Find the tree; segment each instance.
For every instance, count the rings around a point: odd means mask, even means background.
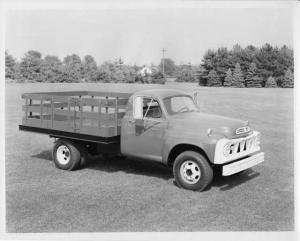
[[[178,82],[196,82],[197,80],[196,75],[196,71],[194,67],[189,64],[190,65],[182,65],[177,68],[177,77],[175,81]]]
[[[83,60],[82,67],[83,72],[82,75],[85,80],[86,81],[90,81],[95,82],[97,77],[97,64],[93,57],[90,55],[86,55]]]
[[[169,58],[165,58],[164,61],[162,58],[159,66],[160,71],[163,72],[163,60],[164,62],[164,74],[169,76],[173,76],[176,70],[176,66],[173,60]]]
[[[257,68],[255,62],[252,62],[249,68],[245,79],[245,83],[246,87],[253,88],[260,88],[261,86],[261,80],[257,75]]]
[[[276,59],[276,53],[274,52],[278,52],[269,44],[267,43],[263,46],[262,46],[255,56],[255,62],[257,66],[259,75],[263,80],[265,83],[267,79],[269,76],[277,76],[273,73],[275,72],[277,67],[275,63]]]
[[[221,83],[218,75],[216,71],[215,70],[211,70],[208,75],[207,84],[207,86],[212,86],[217,87],[221,86]]]
[[[15,79],[16,75],[16,63],[15,59],[11,56],[13,55],[8,54],[7,50],[6,52],[5,50],[5,78],[14,79]]]
[[[135,81],[135,74],[136,76],[135,70],[133,66],[125,65],[123,65],[121,69],[123,73],[124,77],[124,78],[123,82],[128,83],[134,83]]]
[[[294,86],[294,77],[292,71],[290,69],[286,69],[288,70],[286,71],[283,79],[281,85],[281,87],[286,88],[293,88]]]
[[[244,83],[245,83],[241,69],[240,64],[238,63],[236,63],[235,68],[233,74],[232,87],[242,88],[246,86],[245,85]]]
[[[265,87],[270,88],[276,88],[277,86],[276,80],[271,76],[267,79],[265,86]]]
[[[121,66],[119,65],[115,62],[104,62],[99,68],[97,72],[98,72],[97,77],[97,81],[104,82],[112,82],[116,83],[120,82],[127,83],[133,83],[135,80],[135,72],[134,67],[131,67],[127,65],[123,65]]]
[[[29,82],[33,81],[42,82],[43,80],[41,72],[42,56],[38,51],[37,51],[32,50],[28,51],[22,59],[20,65],[20,73],[22,77],[26,79],[26,81],[30,81]]]
[[[199,82],[199,85],[202,86],[206,86],[207,84],[207,80],[208,74],[206,69],[201,65],[200,65],[198,70],[197,73],[198,78]]]
[[[224,84],[222,84],[226,87],[228,87],[232,86],[233,78],[231,69],[228,69],[227,73],[226,71],[226,76],[224,82]]]
[[[41,73],[43,76],[44,81],[49,82],[60,82],[62,77],[62,63],[57,56],[55,56],[47,55],[43,60],[41,66]]]
[[[225,48],[221,47],[223,48],[219,48],[216,53],[216,61],[213,65],[213,69],[216,70],[217,73],[220,78],[221,83],[223,83],[225,79],[228,68],[234,67],[232,66],[232,62],[230,58],[229,51]]]
[[[237,44],[229,51],[225,48],[219,48],[215,51],[210,49],[204,54],[201,66],[201,70],[199,73],[199,85],[206,85],[209,72],[213,69],[216,71],[223,85],[225,80],[226,74],[229,68],[233,70],[238,62],[242,73],[246,73],[246,84],[250,87],[257,87],[264,86],[266,81],[269,76],[273,76],[277,80],[279,85],[283,81],[286,69],[290,69],[293,73],[293,50],[286,46],[280,48],[273,47],[268,43],[259,48],[251,45],[244,48]],[[248,73],[253,71],[253,63],[255,63],[256,67],[255,73]]]
[[[213,70],[216,62],[217,62],[217,55],[215,51],[211,49],[208,49],[204,55],[202,60],[202,64],[200,65],[199,76],[199,85],[204,85],[202,86],[208,85],[208,76],[211,70]]]
[[[152,79],[151,83],[161,84],[165,84],[165,80],[166,81],[161,71],[154,70],[151,77],[152,77]]]
[[[116,69],[112,72],[111,71],[111,75],[112,73],[111,78],[114,83],[122,82],[125,82],[125,77],[124,73],[121,69],[117,68],[114,68]]]
[[[79,56],[75,54],[71,55],[69,55],[65,57],[63,61],[62,82],[80,82],[82,78],[82,67],[81,60]]]

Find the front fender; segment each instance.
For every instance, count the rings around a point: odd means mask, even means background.
[[[171,152],[176,146],[184,144],[184,145],[188,145],[197,147],[201,149],[207,156],[210,162],[213,163],[215,152],[215,148],[217,140],[217,139],[206,136],[196,135],[179,135],[181,136],[168,135],[167,133],[166,138],[165,144],[164,146],[162,160],[165,165],[169,164],[168,163],[169,156]]]

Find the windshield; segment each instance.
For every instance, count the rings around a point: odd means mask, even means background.
[[[198,109],[195,104],[191,97],[185,96],[172,96],[174,97],[169,97],[164,99],[163,101],[168,114],[173,115],[179,113],[185,112],[189,112],[198,111]]]

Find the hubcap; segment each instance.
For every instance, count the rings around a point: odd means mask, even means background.
[[[70,161],[70,151],[68,147],[64,145],[62,145],[58,147],[56,153],[57,160],[60,164],[65,165]]]
[[[188,160],[181,165],[180,170],[180,174],[182,178],[186,183],[190,184],[194,184],[198,182],[200,178],[201,174],[200,168],[199,167],[194,161]]]

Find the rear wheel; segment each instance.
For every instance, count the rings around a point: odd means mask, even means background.
[[[84,157],[82,154],[82,150],[80,145],[74,143],[68,140],[63,139],[59,139],[59,140],[55,142],[53,149],[53,160],[55,164],[56,167],[65,170],[74,170],[79,167],[82,161],[82,157]]]
[[[207,160],[204,156],[199,153],[192,151],[185,151],[178,156],[175,160],[173,167],[173,171],[175,179],[178,185],[183,188],[191,190],[196,190],[203,191],[211,183],[213,176],[213,172]]]

